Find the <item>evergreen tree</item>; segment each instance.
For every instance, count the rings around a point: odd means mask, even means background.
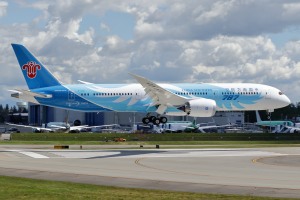
[[[9,106],[10,105],[6,104],[3,114],[4,121],[8,121],[9,111]]]
[[[0,123],[3,123],[5,121],[4,116],[4,110],[2,104],[0,104]]]

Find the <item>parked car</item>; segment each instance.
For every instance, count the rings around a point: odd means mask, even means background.
[[[7,132],[8,133],[20,133],[20,132],[17,128],[13,127],[12,127],[8,129]]]

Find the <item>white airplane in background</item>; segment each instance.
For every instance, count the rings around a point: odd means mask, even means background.
[[[193,122],[189,121],[180,121],[168,122],[164,125],[162,125],[162,127],[163,131],[168,132],[195,132],[206,133],[210,130],[213,129],[217,129],[226,128],[234,126],[234,124],[231,124],[229,123],[225,125],[209,125],[206,123],[201,124],[197,124],[195,119],[194,118]]]
[[[17,57],[20,67],[28,86],[30,90],[22,89],[15,89],[11,96],[17,98],[33,103],[66,109],[88,112],[115,111],[120,112],[144,112],[145,116],[142,121],[146,124],[151,122],[156,125],[167,122],[167,118],[163,115],[202,117],[209,117],[214,116],[216,111],[233,111],[266,110],[272,111],[275,109],[287,106],[291,103],[288,97],[282,93],[279,89],[266,85],[251,83],[204,83],[196,84],[190,83],[168,84],[158,84],[138,75],[131,74],[136,80],[138,84],[97,84],[81,81],[82,84],[69,84],[65,85],[58,81],[41,62],[37,59],[23,46],[19,44],[11,44]],[[150,116],[150,112],[156,112],[158,116]]]
[[[40,127],[39,126],[35,126],[25,125],[20,124],[6,123],[7,125],[23,127],[28,128],[32,128],[32,131],[35,132],[41,133],[42,132],[70,132],[72,133],[79,132],[84,129],[88,128],[88,125],[76,126],[70,126],[70,124],[63,122],[50,122],[45,125]]]

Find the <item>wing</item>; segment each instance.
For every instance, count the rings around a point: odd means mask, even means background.
[[[22,127],[35,129],[40,130],[51,131],[54,129],[40,127],[25,125],[17,124],[9,123],[5,123],[8,125]]]
[[[188,101],[188,99],[175,94],[169,91],[155,83],[143,77],[134,74],[128,73],[132,76],[143,86],[145,91],[146,95],[150,96],[153,102],[150,106],[158,106],[157,113],[162,114],[164,113],[168,106],[180,106],[184,104]]]
[[[17,89],[13,90],[8,90],[11,92],[15,92],[11,94],[11,97],[17,98],[30,102],[38,104],[40,103],[35,99],[35,97],[46,98],[52,98],[52,95],[50,94],[46,94],[33,92],[29,90],[20,89]]]

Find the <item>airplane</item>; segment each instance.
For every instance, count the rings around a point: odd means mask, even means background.
[[[127,112],[140,112],[145,113],[145,117],[141,120],[145,124],[152,123],[156,125],[167,122],[167,116],[181,116],[204,117],[210,117],[215,115],[216,111],[237,111],[260,110],[267,110],[271,112],[275,109],[287,106],[291,103],[288,97],[282,93],[279,89],[266,85],[251,83],[202,83],[196,84],[190,83],[166,84],[158,84],[141,76],[129,73],[139,83],[125,84],[98,84],[82,81],[78,84],[63,84],[55,78],[49,70],[21,44],[11,44],[29,89],[15,89],[11,96],[20,99],[37,104],[60,108],[70,110],[74,110],[86,112],[104,112],[108,111]],[[156,112],[158,116],[151,116],[151,112]]]
[[[187,121],[182,121],[167,123],[164,130],[168,132],[193,132],[206,133],[209,131],[218,129],[223,128],[233,127],[233,124],[219,125],[198,124],[197,124],[195,119],[194,118],[193,122]],[[169,128],[167,128],[168,126],[169,124]]]
[[[294,123],[292,121],[286,120],[275,120],[277,121],[269,120],[264,120],[266,121],[261,120],[260,116],[257,110],[256,112],[256,116],[257,122],[255,124],[259,126],[270,126],[274,127],[278,125],[290,126],[294,126]]]
[[[269,120],[264,121],[262,120],[261,119],[259,114],[257,110],[256,112],[256,116],[257,122],[254,124],[260,127],[266,128],[268,130],[273,133],[300,133],[300,123],[295,123],[291,121],[287,120],[274,120],[276,121],[271,120],[267,121]]]
[[[35,126],[25,125],[20,124],[6,123],[7,125],[23,127],[27,128],[31,128],[33,132],[37,133],[48,132],[64,132],[77,133],[84,129],[88,127],[88,125],[76,126],[70,126],[70,124],[63,122],[50,122],[40,127],[39,126]]]
[[[277,133],[300,133],[300,128],[299,127],[287,126],[283,126],[281,129],[276,132]]]
[[[104,133],[125,133],[129,132],[129,131],[122,128],[121,125],[117,124],[109,124],[105,125],[93,126],[89,126],[86,128],[91,130],[91,132]]]
[[[202,133],[206,133],[208,131],[221,129],[225,129],[223,130],[227,129],[227,130],[232,127],[237,126],[234,124],[227,124],[223,125],[212,125],[200,126],[198,127],[198,131]]]
[[[161,125],[161,128],[163,132],[171,133],[178,132],[176,133],[183,132],[193,132],[197,130],[198,126],[196,124],[195,119],[193,122],[189,121],[170,121],[166,123]]]
[[[185,132],[189,132],[206,133],[210,131],[218,129],[231,127],[235,125],[230,123],[229,124],[221,125],[208,125],[207,123],[197,124],[195,118],[192,122],[190,121],[172,121],[165,123],[167,124],[162,124],[162,126],[160,126],[162,132],[174,133]]]

